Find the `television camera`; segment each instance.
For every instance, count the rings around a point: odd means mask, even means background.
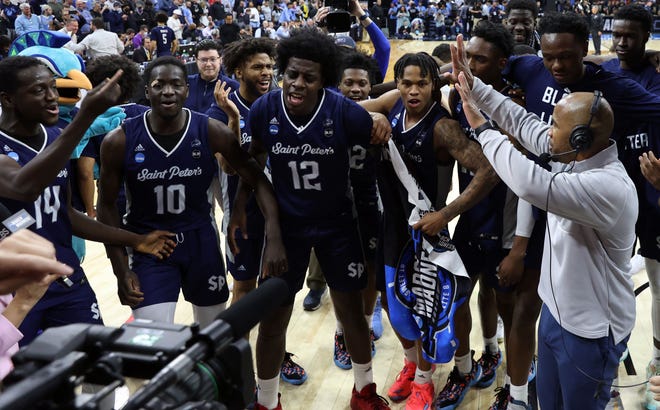
[[[87,324],[76,324],[48,329],[29,345],[21,349],[13,358],[15,370],[3,380],[4,390],[0,396],[0,409],[31,409],[99,409],[99,403],[124,383],[125,376],[151,380],[130,397],[123,410],[148,409],[242,409],[254,399],[254,374],[250,347],[244,336],[266,313],[282,303],[288,295],[288,287],[282,279],[272,277],[222,313],[206,328],[142,321],[135,321],[118,328]],[[104,386],[94,394],[76,394],[76,388],[84,383]]]

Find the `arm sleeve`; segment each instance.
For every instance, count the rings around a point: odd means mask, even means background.
[[[385,78],[388,67],[391,47],[389,42],[380,28],[372,21],[366,28],[367,31],[374,46],[374,52],[373,57],[378,63],[383,78]]]
[[[535,221],[532,210],[532,205],[526,201],[519,198],[517,205],[516,222],[516,226],[515,235],[521,237],[530,238],[534,227]]]
[[[548,171],[524,156],[509,142],[507,137],[496,130],[487,129],[478,136],[483,152],[503,182],[519,197],[540,208],[557,215],[596,229],[606,229],[614,225],[625,208],[628,200],[628,190],[616,188],[626,186],[626,175],[622,174],[619,181],[612,173],[604,174],[604,168],[576,173],[558,172],[558,167],[554,172]],[[607,184],[603,184],[603,177],[611,177]]]
[[[537,155],[547,151],[548,143],[548,131],[550,126],[542,122],[536,114],[530,113],[507,97],[496,91],[489,85],[485,85],[482,81],[475,77],[473,88],[473,95],[479,108],[494,121],[499,125],[499,127],[515,137],[529,151]]]

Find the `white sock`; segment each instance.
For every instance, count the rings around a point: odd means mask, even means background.
[[[528,400],[528,385],[526,382],[525,384],[521,386],[517,386],[512,384],[510,386],[510,396],[515,400],[520,401],[526,404],[527,404]]]
[[[485,351],[491,354],[497,354],[497,353],[499,349],[497,339],[497,334],[495,334],[495,335],[489,338],[483,337],[484,343],[484,347]]]
[[[660,348],[654,346],[653,349],[653,363],[656,368],[660,368]]]
[[[150,305],[133,310],[132,312],[135,319],[141,319],[154,321],[168,323],[173,323],[176,306],[176,302],[165,302],[162,303]]]
[[[370,330],[373,330],[372,325],[372,320],[373,314],[369,315],[365,315],[365,319],[368,325]]]
[[[277,376],[271,379],[261,379],[257,377],[257,399],[258,403],[268,409],[272,409],[276,408],[278,403],[278,399],[279,381],[280,375],[278,374]]]
[[[359,392],[366,386],[373,383],[373,378],[372,361],[364,364],[360,364],[353,362],[353,369],[355,384],[355,389]]]
[[[507,374],[506,373],[505,378],[504,385],[509,385],[510,387],[511,383],[511,379],[509,375]]]
[[[415,372],[414,383],[421,385],[423,384],[432,383],[432,378],[433,368],[430,369],[426,371],[421,370],[418,366]]]
[[[342,324],[337,318],[336,323],[336,333],[341,335],[342,334],[343,334],[344,329]]]
[[[469,374],[472,370],[472,358],[471,353],[467,353],[466,355],[462,356],[455,356],[454,361],[455,359],[455,364],[459,372],[463,376]]]
[[[217,305],[207,306],[201,306],[193,305],[193,311],[194,321],[198,323],[201,329],[203,329],[214,321],[220,313],[226,310],[226,303],[222,303]]]
[[[407,360],[416,364],[418,363],[417,354],[417,350],[416,345],[412,347],[407,349],[404,349],[404,355],[406,359]]]

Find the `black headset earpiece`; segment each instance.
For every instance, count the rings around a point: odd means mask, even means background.
[[[569,143],[572,149],[576,150],[576,152],[581,152],[589,149],[593,142],[593,135],[590,127],[594,117],[597,113],[599,104],[602,97],[602,92],[598,90],[594,90],[594,98],[590,110],[590,115],[587,124],[581,124],[574,127],[569,137]]]

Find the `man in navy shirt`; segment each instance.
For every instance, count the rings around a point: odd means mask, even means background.
[[[642,154],[649,152],[660,153],[660,129],[656,124],[640,123],[637,127],[629,129],[624,139],[625,149],[620,155],[627,171],[637,188],[639,207],[639,215],[636,226],[636,232],[640,243],[639,252],[644,258],[652,296],[653,354],[652,359],[647,369],[648,377],[660,374],[660,247],[657,242],[660,237],[660,209],[658,205],[659,191],[651,185],[641,172],[639,159]],[[607,61],[602,66],[607,70],[631,79],[637,82],[650,92],[660,96],[660,77],[655,68],[645,57],[645,46],[649,38],[653,21],[652,14],[641,5],[631,4],[622,7],[615,13],[612,26],[612,42],[618,58]],[[652,395],[647,387],[646,408],[660,407],[660,402],[653,400]]]
[[[166,26],[167,15],[161,12],[156,15],[157,26],[152,29],[150,33],[150,38],[156,42],[156,53],[157,57],[168,56],[172,55],[178,47],[178,42],[172,29]]]
[[[223,81],[233,90],[237,90],[239,86],[238,82],[220,73],[222,64],[221,47],[217,41],[210,39],[206,39],[199,42],[195,47],[195,55],[198,72],[198,74],[188,75],[189,94],[183,106],[197,112],[204,113],[209,109],[214,101],[214,90],[218,80]]]

